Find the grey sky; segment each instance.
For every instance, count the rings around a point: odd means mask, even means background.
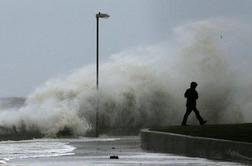
[[[176,26],[192,20],[196,20],[219,17],[234,17],[240,19],[250,20],[252,13],[252,1],[248,0],[126,0],[22,0],[0,0],[0,55],[1,59],[0,64],[0,96],[24,96],[31,92],[35,87],[43,83],[48,79],[61,74],[66,73],[83,65],[95,62],[95,30],[96,24],[95,15],[97,11],[107,12],[112,16],[107,20],[101,20],[100,28],[101,34],[101,57],[103,60],[112,54],[130,48],[157,43],[168,38],[172,28]]]

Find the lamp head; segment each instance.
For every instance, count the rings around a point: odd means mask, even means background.
[[[110,16],[108,14],[99,12],[99,13],[96,14],[96,18],[109,18]]]

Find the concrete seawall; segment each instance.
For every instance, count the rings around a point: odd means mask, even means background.
[[[213,159],[224,160],[236,161],[248,163],[252,164],[252,143],[243,142],[227,140],[210,138],[202,137],[191,136],[185,135],[166,132],[154,131],[147,129],[143,129],[141,132],[141,146],[144,150],[148,150],[154,152],[172,153],[177,154],[193,157],[200,157]]]

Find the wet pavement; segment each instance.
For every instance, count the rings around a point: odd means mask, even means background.
[[[64,146],[69,146],[69,149],[72,148],[71,153],[65,149],[66,154],[62,153],[58,156],[55,151],[49,156],[40,157],[38,156],[23,158],[18,158],[8,161],[11,165],[26,166],[77,166],[104,165],[108,166],[121,165],[157,165],[180,166],[233,166],[242,165],[244,164],[229,162],[217,161],[199,158],[186,157],[170,154],[152,153],[144,151],[140,148],[140,141],[138,135],[133,137],[118,137],[112,138],[110,137],[92,138],[69,139],[47,140],[49,142],[64,143]],[[110,156],[112,156],[116,159],[110,159]]]

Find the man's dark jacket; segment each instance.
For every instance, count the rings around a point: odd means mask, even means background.
[[[196,105],[196,101],[198,98],[198,94],[196,90],[194,89],[188,88],[190,89],[187,89],[184,95],[185,98],[187,98],[186,106],[189,107],[195,107]]]

